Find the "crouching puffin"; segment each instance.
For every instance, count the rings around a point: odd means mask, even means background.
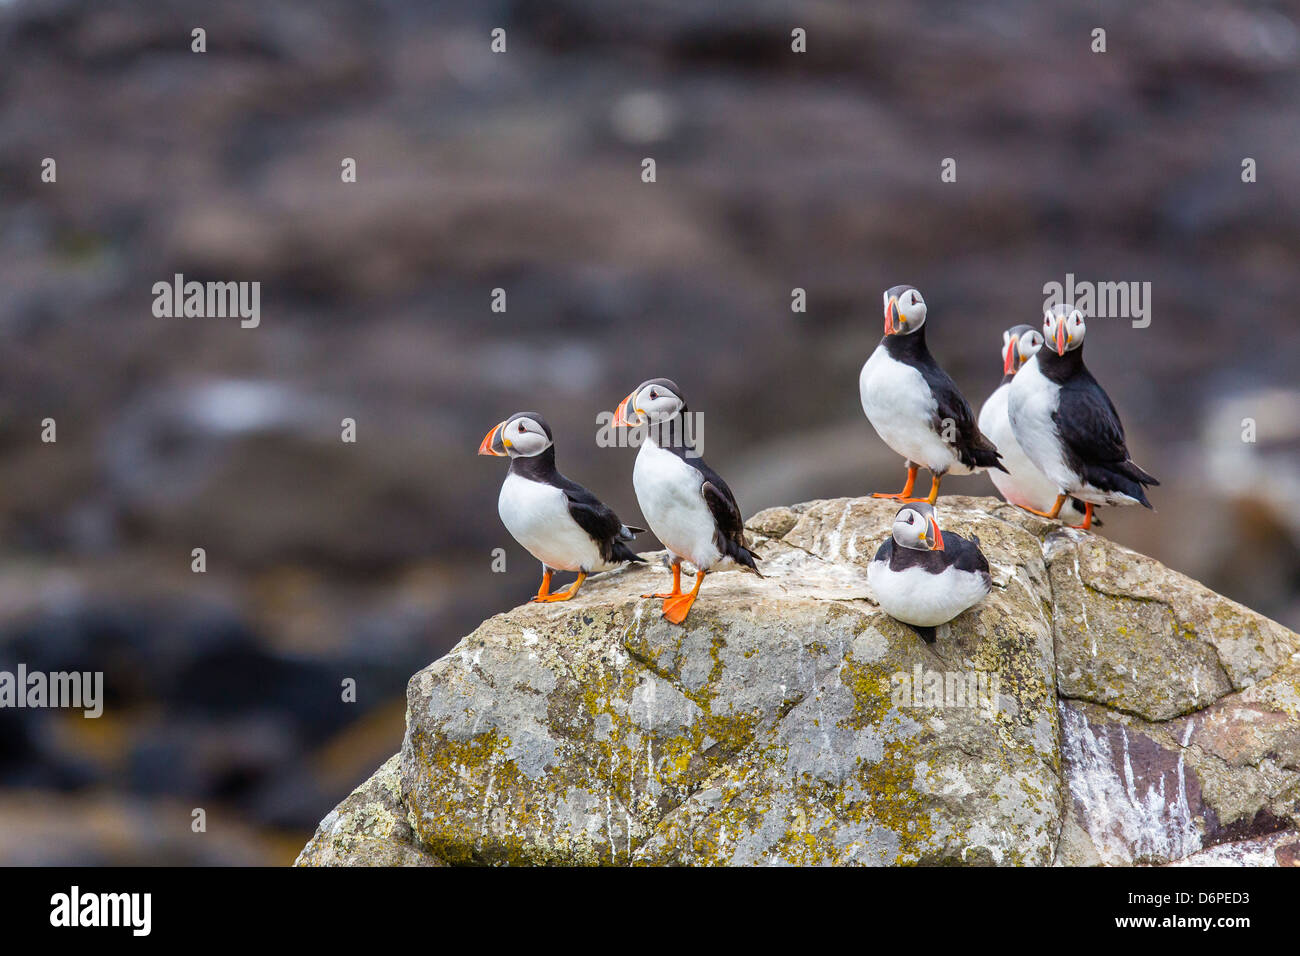
[[[755,555],[746,547],[742,516],[735,497],[725,481],[698,456],[684,425],[688,409],[680,388],[669,379],[657,378],[642,383],[618,405],[613,422],[615,426],[647,426],[634,466],[633,483],[639,506],[651,530],[673,556],[673,583],[671,592],[642,595],[648,598],[663,598],[662,615],[672,623],[682,624],[695,600],[706,573],[721,567],[738,566],[758,574]],[[681,591],[681,560],[691,561],[697,570],[693,589],[688,594]]]
[[[543,578],[534,602],[565,602],[576,595],[589,573],[605,570],[626,562],[644,562],[625,544],[645,529],[624,526],[617,515],[589,491],[557,472],[552,431],[542,416],[534,412],[520,412],[498,424],[485,436],[478,450],[479,455],[510,456],[511,462],[498,499],[499,516],[511,535],[543,565]],[[550,593],[553,571],[578,571],[578,577],[566,591]]]
[[[983,599],[991,590],[989,564],[979,548],[978,538],[966,539],[954,533],[944,535],[939,528],[934,508],[927,503],[911,503],[899,510],[893,522],[892,535],[884,541],[868,567],[868,580],[881,607],[891,616],[913,627],[928,644],[935,640],[935,627],[951,620]]]
[[[898,285],[884,292],[884,336],[861,370],[859,382],[862,407],[869,421],[888,446],[906,459],[907,480],[900,493],[872,495],[907,502],[924,500],[933,505],[937,499],[941,480],[947,474],[969,474],[1001,466],[997,447],[981,432],[970,406],[949,376],[938,365],[927,348],[924,327],[928,307],[918,291],[910,285]],[[927,499],[911,498],[919,466],[932,473],[932,486]]]
[[[1045,511],[1053,506],[1059,489],[1029,459],[1016,440],[1010,424],[1007,407],[1010,383],[1023,364],[1042,348],[1043,335],[1031,325],[1019,324],[1002,333],[1002,355],[1003,377],[999,385],[984,403],[979,414],[978,426],[997,446],[1005,471],[991,471],[988,475],[1004,499],[1013,504]],[[1076,499],[1071,499],[1062,506],[1060,517],[1068,522],[1082,521],[1086,504]]]
[[[1047,345],[1025,363],[1009,385],[1007,407],[1013,434],[1030,461],[1056,486],[1056,496],[1049,510],[1021,506],[1045,517],[1056,519],[1070,495],[1085,502],[1084,521],[1073,527],[1090,528],[1094,505],[1142,505],[1151,509],[1144,487],[1160,484],[1155,478],[1131,461],[1126,447],[1124,429],[1112,401],[1084,365],[1082,349],[1087,326],[1081,311],[1058,304],[1045,314],[1043,329]]]

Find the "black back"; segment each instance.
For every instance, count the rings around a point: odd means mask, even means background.
[[[938,574],[950,567],[958,570],[989,575],[989,565],[978,545],[978,538],[967,539],[954,532],[943,532],[944,550],[921,550],[898,546],[891,534],[879,548],[873,560],[885,560],[892,571],[901,571],[911,568],[920,568],[931,573]]]

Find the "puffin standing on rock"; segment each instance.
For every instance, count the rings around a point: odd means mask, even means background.
[[[935,641],[935,627],[951,620],[981,601],[991,590],[989,566],[979,547],[978,538],[966,539],[954,533],[944,534],[940,531],[934,507],[924,502],[907,504],[897,512],[890,537],[885,540],[868,566],[868,580],[882,609],[891,616],[913,627],[927,644]]]
[[[1131,461],[1126,445],[1124,429],[1113,402],[1084,365],[1082,349],[1087,326],[1081,311],[1058,304],[1045,314],[1043,329],[1047,345],[1027,361],[1012,381],[1008,391],[1008,413],[1014,436],[1030,460],[1056,486],[1057,495],[1050,509],[1025,508],[1031,512],[1053,519],[1058,518],[1067,499],[1072,496],[1085,502],[1084,521],[1075,527],[1087,530],[1091,525],[1094,505],[1141,505],[1152,509],[1144,488],[1160,482]]]
[[[663,598],[663,616],[672,623],[682,624],[694,602],[706,573],[722,566],[734,565],[758,574],[755,555],[745,545],[743,519],[736,498],[724,480],[701,459],[686,435],[685,420],[688,410],[680,388],[669,379],[657,378],[642,383],[617,406],[613,426],[647,426],[634,466],[633,483],[640,508],[651,530],[673,556],[673,583],[671,592],[642,595],[648,598]],[[694,587],[688,594],[681,591],[681,560],[689,560],[697,569]]]
[[[861,370],[859,382],[862,407],[869,421],[888,446],[906,459],[907,477],[903,490],[896,494],[876,494],[872,497],[897,499],[904,502],[925,501],[932,505],[937,500],[941,479],[947,474],[969,474],[992,468],[1003,469],[996,446],[980,431],[969,404],[927,349],[924,327],[928,307],[918,291],[910,285],[898,285],[884,292],[884,337]],[[926,499],[911,498],[918,470],[922,465],[932,473],[932,487]]]
[[[616,514],[589,491],[558,472],[555,462],[555,450],[551,428],[536,412],[520,412],[493,427],[480,444],[478,455],[510,456],[510,466],[498,500],[499,516],[511,535],[543,565],[543,579],[537,595],[531,601],[544,603],[566,601],[575,596],[589,573],[610,569],[623,563],[644,561],[625,544],[645,529],[624,526]],[[550,593],[552,574],[556,571],[577,571],[578,577],[566,591]]]
[[[989,477],[1004,499],[1012,504],[1046,511],[1053,506],[1058,489],[1029,459],[1017,441],[1012,430],[1008,413],[1008,396],[1011,382],[1023,364],[1038,352],[1044,341],[1041,332],[1027,324],[1019,324],[1003,332],[1001,355],[1004,375],[1000,383],[981,408],[978,421],[979,427],[997,446],[1005,471],[991,471]],[[1085,503],[1071,498],[1062,508],[1060,517],[1068,522],[1083,521]]]

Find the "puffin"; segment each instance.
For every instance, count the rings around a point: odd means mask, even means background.
[[[905,504],[897,513],[893,522],[891,536],[884,541],[868,566],[868,580],[880,606],[891,616],[911,626],[926,643],[934,643],[936,627],[949,621],[978,603],[989,593],[992,584],[987,560],[980,549],[977,536],[967,539],[951,532],[946,535],[941,532],[934,507],[925,502]]]
[[[684,423],[689,410],[680,387],[668,378],[647,379],[619,403],[612,422],[615,427],[645,426],[634,467],[633,482],[640,509],[650,528],[672,556],[673,583],[671,592],[641,595],[646,598],[663,598],[662,615],[673,624],[682,624],[695,601],[707,572],[734,566],[761,576],[756,565],[758,557],[746,546],[742,516],[735,495],[717,472],[707,465],[687,435]],[[693,589],[685,594],[681,588],[681,561],[689,561],[697,568]]]
[[[570,600],[576,595],[588,575],[630,562],[645,562],[626,545],[645,529],[624,525],[615,513],[585,488],[561,474],[556,467],[553,434],[548,422],[537,412],[520,412],[495,425],[483,439],[477,454],[511,458],[510,465],[498,499],[498,511],[502,522],[516,540],[543,564],[543,579],[533,602],[546,603]],[[576,571],[578,576],[568,589],[553,594],[550,589],[554,571]]]
[[[982,406],[978,421],[979,429],[994,442],[1001,456],[1005,471],[990,471],[989,476],[1002,497],[1010,503],[1045,510],[1053,506],[1058,489],[1027,457],[1012,432],[1007,409],[1009,386],[1020,367],[1041,348],[1044,342],[1042,334],[1030,324],[1019,324],[1003,332],[1001,352],[1003,375],[1000,383]],[[1072,498],[1063,505],[1060,515],[1066,522],[1083,521],[1085,502]],[[1101,525],[1100,519],[1094,519],[1094,523]]]
[[[1113,402],[1084,364],[1082,348],[1086,332],[1085,319],[1079,310],[1059,303],[1045,313],[1043,331],[1047,344],[1025,363],[1009,385],[1007,408],[1013,435],[1029,459],[1055,486],[1056,496],[1049,509],[1020,506],[1044,517],[1057,519],[1070,496],[1084,501],[1084,521],[1071,527],[1090,529],[1095,505],[1141,505],[1153,510],[1144,489],[1160,483],[1131,460],[1126,446],[1124,429]]]
[[[918,290],[909,285],[897,285],[884,292],[884,337],[862,368],[859,380],[861,404],[868,420],[888,446],[906,459],[907,477],[903,490],[895,494],[876,493],[872,496],[908,502],[923,501],[933,505],[937,499],[941,480],[947,474],[970,474],[993,468],[1002,470],[997,447],[980,430],[970,406],[948,374],[941,369],[927,348],[925,336],[926,304]],[[918,467],[925,467],[932,473],[932,486],[927,498],[912,498]]]

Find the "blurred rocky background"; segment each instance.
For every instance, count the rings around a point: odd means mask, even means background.
[[[0,668],[104,670],[107,702],[100,720],[52,711],[0,711],[0,863],[289,863],[320,818],[400,744],[405,679],[480,621],[531,596],[539,568],[503,531],[494,511],[504,463],[473,456],[483,433],[512,411],[540,409],[556,429],[561,466],[635,521],[631,450],[595,447],[596,417],[648,376],[673,376],[705,417],[706,455],[735,488],[745,512],[810,498],[898,490],[902,464],[873,435],[858,406],[856,373],[881,334],[880,291],[898,281],[917,284],[930,302],[930,346],[977,406],[998,381],[1001,329],[1041,319],[1044,283],[1066,280],[1151,282],[1151,326],[1100,318],[1089,323],[1087,360],[1124,415],[1135,457],[1164,481],[1152,496],[1160,513],[1106,511],[1103,532],[1294,628],[1300,625],[1300,330],[1299,3],[786,2],[309,0],[278,2],[0,0]],[[261,282],[261,326],[244,330],[237,319],[154,317],[152,285],[180,273],[193,280]],[[953,479],[952,493],[993,493],[982,479]],[[357,420],[357,443],[339,441],[342,418]],[[957,159],[957,182],[939,181],[943,158]],[[807,30],[807,54],[791,53],[793,28]],[[1257,161],[1258,183],[1241,182],[1242,158]],[[508,573],[490,571],[495,547],[507,549]],[[656,159],[657,183],[641,182],[642,158]],[[490,52],[494,27],[506,29],[507,53]],[[344,157],[357,160],[357,183],[340,181]],[[207,573],[190,571],[194,547],[206,549]],[[57,182],[41,182],[43,158],[57,160]],[[202,27],[208,52],[191,53],[191,30]],[[207,833],[190,831],[195,807],[207,811]],[[1092,53],[1093,28],[1105,28],[1107,53]],[[806,289],[807,312],[791,311],[793,288]],[[57,443],[41,442],[43,419],[56,420]],[[507,312],[489,309],[496,287],[507,290]]]

